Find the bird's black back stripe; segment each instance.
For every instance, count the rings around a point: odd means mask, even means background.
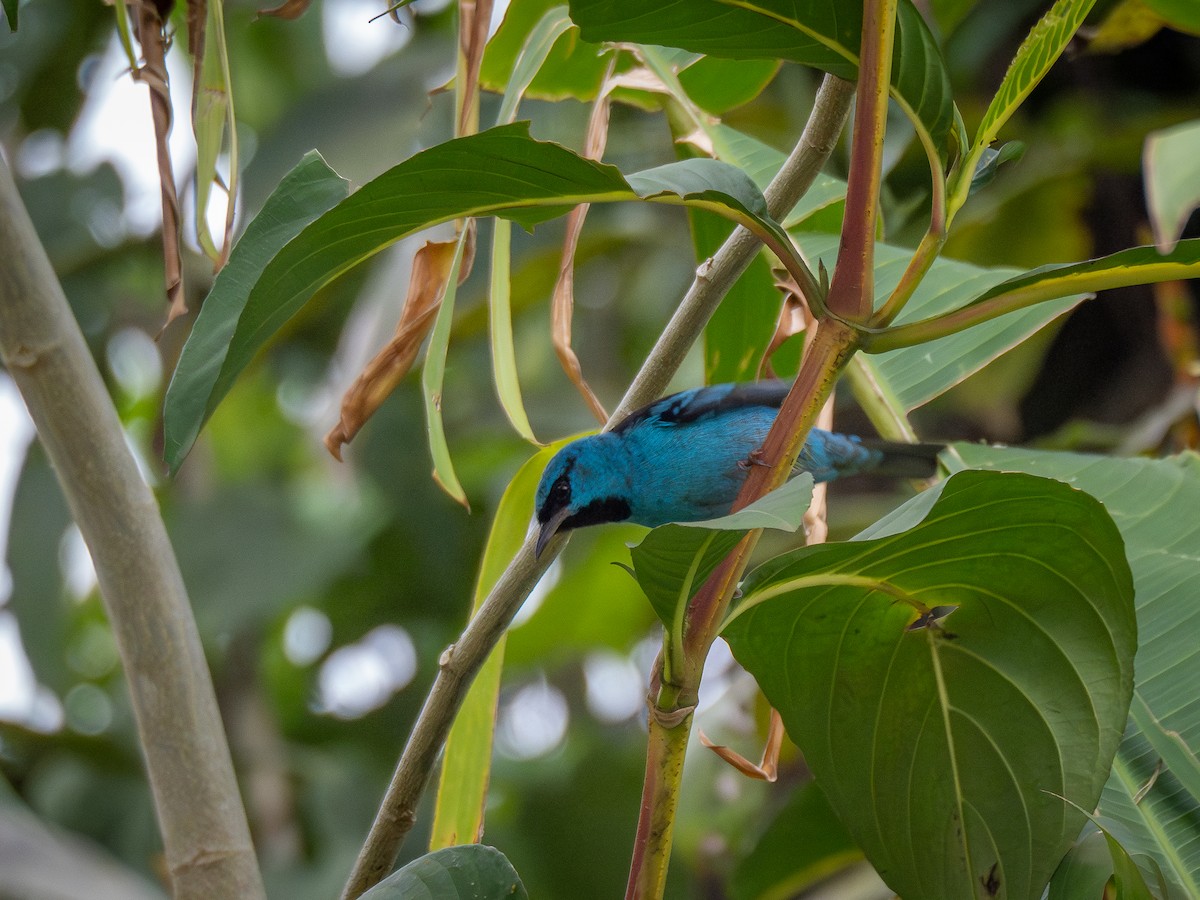
[[[728,390],[724,390],[723,386],[671,395],[632,412],[611,430],[618,433],[625,431],[647,418],[656,418],[660,424],[673,425],[690,423],[708,415],[751,407],[779,408],[790,390],[791,383],[780,379],[739,384]]]

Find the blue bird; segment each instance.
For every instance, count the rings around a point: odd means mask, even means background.
[[[697,521],[728,514],[746,478],[752,455],[761,446],[791,385],[784,380],[716,385],[683,391],[663,398],[629,414],[610,431],[575,440],[556,454],[545,469],[536,494],[535,507],[540,529],[535,551],[539,555],[554,534],[579,527],[612,522],[630,522],[652,527],[671,522]],[[817,483],[865,471],[896,477],[928,478],[935,473],[940,445],[864,441],[858,437],[813,429],[800,455],[794,472],[809,471]]]

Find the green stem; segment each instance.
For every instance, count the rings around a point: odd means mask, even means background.
[[[938,210],[936,198],[929,228],[922,239],[909,263],[892,293],[884,304],[871,318],[872,327],[881,327],[889,325],[903,309],[937,258],[946,240],[944,209]]]
[[[1012,290],[975,302],[954,311],[907,324],[863,333],[863,349],[870,353],[880,353],[924,343],[964,331],[969,328],[1003,315],[1075,293],[1092,294],[1096,291],[1115,287],[1169,280],[1181,277],[1181,272],[1172,272],[1164,277],[1147,277],[1147,271],[1132,269],[1107,273],[1101,278],[1081,277],[1069,284],[1057,279]],[[1195,266],[1177,266],[1181,269],[1195,269]]]
[[[647,770],[643,789],[641,813],[632,859],[627,898],[646,900],[662,898],[682,767],[695,702],[709,648],[717,636],[735,590],[762,529],[750,531],[712,573],[689,603],[684,616],[682,665],[673,665],[670,681],[659,664],[660,687],[651,709]],[[784,481],[841,372],[857,349],[858,331],[835,319],[823,319],[803,360],[799,374],[764,443],[761,457],[769,465],[753,467],[733,508],[741,509]],[[664,636],[665,646],[673,648],[674,635]]]
[[[659,703],[675,705],[677,698],[669,699],[660,691],[660,700],[651,705],[645,779],[634,852],[625,900],[640,900],[663,897],[685,758],[693,716],[694,702],[681,716],[660,713]]]
[[[880,378],[874,361],[862,354],[856,354],[849,365],[844,376],[850,386],[856,400],[880,435],[886,439],[914,443],[918,440],[916,433],[909,420],[906,411],[886,380]]]

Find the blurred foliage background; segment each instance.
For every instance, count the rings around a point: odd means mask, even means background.
[[[272,897],[325,898],[339,891],[444,648],[461,630],[491,512],[529,449],[511,430],[490,390],[483,281],[478,271],[461,291],[443,398],[449,439],[472,510],[468,514],[432,484],[419,387],[410,375],[337,464],[321,446],[342,391],[391,332],[405,292],[411,240],[337,282],[306,308],[222,404],[177,477],[165,476],[159,443],[161,398],[190,321],[178,321],[154,341],[164,319],[155,171],[100,152],[128,127],[105,98],[122,78],[111,8],[91,0],[29,0],[15,34],[0,24],[0,137],[28,205],[164,510],[203,633]],[[633,528],[581,532],[510,636],[486,839],[504,849],[534,897],[612,897],[622,890],[636,816],[644,755],[643,684],[655,651],[653,616],[632,579],[615,565]],[[15,482],[6,554],[11,590],[0,580],[0,623],[17,623],[32,675],[16,663],[0,733],[0,862],[15,834],[37,849],[24,860],[62,859],[44,877],[58,880],[103,862],[115,896],[155,896],[159,844],[118,660],[77,533],[38,444],[9,443],[24,459]],[[258,15],[255,5],[233,1],[224,8],[244,169],[238,221],[247,220],[284,173],[311,147],[356,185],[452,133],[452,95],[436,92],[453,74],[453,9],[425,0],[373,22],[383,3],[325,0],[293,22]],[[1148,241],[1140,162],[1145,133],[1196,117],[1200,85],[1200,39],[1164,29],[1138,45],[1107,53],[1079,45],[1049,75],[1007,130],[1028,152],[959,217],[945,255],[981,264],[1031,266],[1098,255]],[[1194,385],[1196,299],[1169,285],[1112,291],[1078,310],[913,416],[923,437],[1138,451],[1195,445],[1195,417],[1180,426],[1167,403],[1176,384]],[[615,404],[690,280],[696,263],[682,211],[629,204],[592,210],[581,244],[576,280],[575,342],[586,376],[606,404]],[[757,897],[750,855],[770,822],[804,804],[802,766],[788,748],[779,784],[748,782],[704,752],[691,753],[669,892],[676,896]],[[535,433],[546,441],[593,426],[590,414],[557,365],[549,338],[549,296],[557,269],[562,223],[514,235],[514,323],[522,384]],[[943,37],[956,100],[970,120],[979,116],[1020,40],[1046,6],[1039,0],[934,2],[922,5]],[[709,735],[753,755],[766,717],[751,680],[715,651],[698,722]],[[753,104],[727,112],[725,121],[785,151],[802,128],[818,76],[786,65]],[[901,245],[919,240],[927,209],[925,160],[899,127],[890,132],[884,236]],[[662,115],[617,104],[606,158],[628,172],[676,158]],[[901,488],[837,484],[830,500],[832,537],[847,537],[892,506]],[[523,104],[535,135],[581,149],[589,107],[571,100]],[[213,277],[193,238],[184,278],[193,313]],[[839,429],[866,430],[865,417],[847,402],[837,412]],[[702,380],[699,353],[678,377],[681,388]],[[182,62],[171,74],[187,98],[188,69]],[[176,136],[187,142],[187,118],[177,114]],[[496,98],[488,98],[482,120],[494,120]],[[844,147],[831,164],[844,176]],[[419,834],[404,853],[421,853]]]

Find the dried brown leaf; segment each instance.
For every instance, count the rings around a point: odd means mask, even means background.
[[[285,0],[279,6],[258,10],[258,16],[268,16],[288,20],[295,20],[305,13],[310,6],[311,0]]]
[[[412,367],[422,343],[432,326],[444,294],[457,243],[455,239],[447,242],[427,242],[414,256],[407,297],[394,335],[388,343],[368,364],[342,398],[340,421],[325,437],[324,442],[330,453],[340,461],[342,445],[350,442]],[[459,280],[461,284],[470,270],[474,244],[474,229],[469,234]]]
[[[776,329],[766,349],[760,369],[760,374],[776,377],[769,360],[787,339],[812,327],[815,321],[803,296],[801,289],[787,273],[776,272],[775,287],[783,293],[783,301]]]
[[[564,244],[559,273],[553,293],[551,312],[552,339],[556,354],[565,372],[587,402],[593,414],[601,425],[608,421],[608,415],[603,405],[584,379],[580,362],[572,347],[573,271],[578,242],[589,205],[582,204],[571,211],[567,218]],[[590,115],[584,154],[593,159],[601,159],[606,146],[610,109],[609,92],[602,88]]]
[[[748,777],[773,783],[777,777],[779,756],[785,731],[780,714],[773,708],[770,714],[767,738],[760,763],[756,764],[727,746],[716,744],[706,737],[703,731],[698,729],[698,737],[702,745],[711,750],[727,763]]]
[[[186,17],[188,38],[188,48],[193,60],[193,85],[199,85],[202,81],[201,70],[204,56],[206,35],[207,13],[207,0],[187,0],[187,13]],[[193,117],[195,114],[196,98],[194,89],[193,98]]]
[[[492,16],[493,0],[460,0],[459,37],[463,77],[457,100],[459,104],[459,116],[456,135],[461,137],[478,131],[479,85],[479,74]]]
[[[155,130],[157,158],[161,187],[163,218],[162,229],[165,291],[170,305],[163,329],[187,310],[184,298],[180,228],[180,211],[168,141],[173,119],[173,114],[165,56],[167,41],[164,31],[164,19],[159,5],[149,0],[141,0],[137,7],[137,37],[142,49],[143,65],[131,74],[134,78],[147,84],[150,94],[151,111]],[[170,4],[164,4],[169,11]]]

